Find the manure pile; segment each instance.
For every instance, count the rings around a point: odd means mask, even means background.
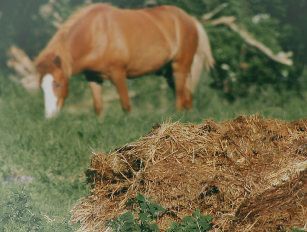
[[[150,133],[135,142],[118,149],[109,154],[98,154],[93,156],[89,173],[93,187],[91,195],[81,200],[73,209],[72,222],[80,222],[82,231],[104,231],[106,222],[117,217],[127,210],[126,203],[128,199],[134,197],[139,193],[159,204],[173,213],[164,215],[157,221],[162,231],[173,221],[177,221],[190,214],[196,209],[200,209],[202,213],[213,216],[213,231],[279,231],[288,230],[294,227],[304,227],[307,223],[307,119],[293,122],[265,119],[258,116],[241,116],[234,120],[219,123],[209,120],[197,125],[193,124],[168,123],[155,126]]]

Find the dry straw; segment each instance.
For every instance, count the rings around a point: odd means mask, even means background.
[[[80,231],[106,231],[105,223],[130,209],[126,208],[126,201],[140,193],[168,209],[171,213],[165,214],[159,219],[158,223],[162,231],[173,221],[177,221],[199,208],[203,214],[209,214],[214,217],[214,231],[273,231],[306,226],[307,210],[307,119],[293,122],[265,119],[257,116],[239,117],[234,120],[218,123],[208,120],[198,125],[192,124],[168,123],[155,126],[150,133],[135,142],[118,149],[109,154],[97,154],[93,156],[90,169],[88,173],[93,185],[91,195],[81,200],[73,209],[72,222],[80,222]]]

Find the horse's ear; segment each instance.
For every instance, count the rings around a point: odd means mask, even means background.
[[[60,57],[54,54],[54,53],[50,53],[40,57],[35,61],[37,70],[41,73],[45,73],[48,71],[50,72],[54,66],[61,68],[61,61]]]
[[[53,60],[53,63],[59,68],[61,68],[62,64],[61,58],[60,58],[57,54]]]
[[[48,66],[44,61],[42,61],[36,64],[36,68],[39,73],[43,73],[47,70]]]

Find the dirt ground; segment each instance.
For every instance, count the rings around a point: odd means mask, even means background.
[[[239,117],[233,120],[217,123],[211,120],[207,120],[200,124],[167,123],[154,126],[150,132],[135,142],[117,149],[109,154],[97,154],[93,156],[88,174],[93,188],[90,196],[80,200],[73,210],[72,222],[81,222],[81,231],[105,231],[105,222],[118,216],[127,210],[126,201],[139,193],[160,204],[172,213],[163,215],[158,222],[161,229],[165,229],[173,221],[178,221],[185,216],[189,215],[196,209],[200,209],[203,214],[209,214],[213,216],[213,231],[285,231],[295,227],[303,227],[307,225],[307,119],[291,122],[263,118],[257,115]]]

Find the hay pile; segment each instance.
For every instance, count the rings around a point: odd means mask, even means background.
[[[175,123],[158,125],[148,134],[138,141],[120,148],[109,154],[98,154],[93,156],[90,170],[93,187],[92,194],[80,202],[73,210],[72,222],[81,222],[81,231],[103,231],[105,227],[105,222],[118,216],[127,210],[125,204],[128,198],[135,197],[138,192],[160,204],[176,214],[166,215],[159,219],[160,228],[167,228],[170,222],[180,220],[183,216],[190,215],[195,209],[199,208],[203,214],[211,214],[214,219],[214,231],[272,231],[288,229],[294,226],[303,227],[307,224],[307,120],[288,122],[264,119],[258,116],[248,117],[239,117],[235,120],[218,123],[207,121],[199,125]]]

